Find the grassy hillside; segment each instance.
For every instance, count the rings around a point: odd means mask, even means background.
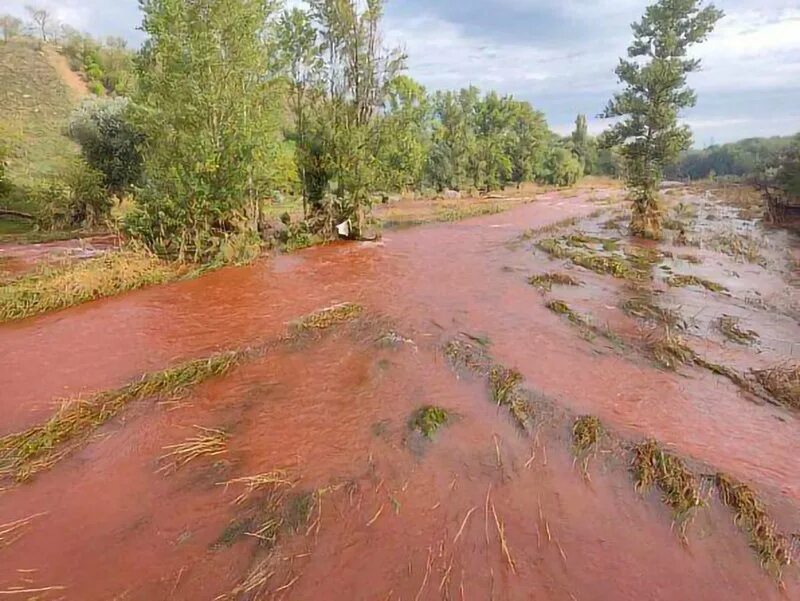
[[[0,137],[11,150],[8,172],[9,178],[15,189],[10,198],[0,201],[0,207],[22,210],[28,209],[25,197],[21,189],[56,171],[78,153],[78,147],[64,135],[65,129],[70,113],[79,101],[79,95],[67,86],[56,69],[55,50],[48,48],[40,50],[36,42],[24,38],[0,44]]]

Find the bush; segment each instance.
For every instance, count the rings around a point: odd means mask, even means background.
[[[61,171],[50,177],[31,192],[32,199],[39,208],[39,222],[44,229],[66,229],[78,227],[95,227],[108,218],[110,210],[113,204],[103,184],[103,174],[78,159]]]
[[[90,100],[83,103],[73,114],[69,127],[70,137],[80,144],[84,158],[95,169],[99,170],[104,175],[104,185],[117,194],[128,189],[140,181],[142,169],[142,160],[137,147],[143,142],[143,134],[132,122],[130,115],[130,103],[127,99],[117,98],[116,99]]]
[[[548,157],[546,162],[545,171],[543,179],[545,183],[561,187],[574,185],[583,175],[583,168],[581,162],[571,152],[564,148],[554,148]]]

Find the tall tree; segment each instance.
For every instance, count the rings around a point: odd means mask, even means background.
[[[315,88],[319,83],[323,65],[318,40],[318,34],[307,12],[299,8],[294,8],[290,11],[284,11],[277,25],[277,40],[279,51],[280,68],[285,72],[290,84],[289,102],[294,118],[296,143],[301,152],[306,147],[308,134],[308,113],[313,100],[310,96],[316,92]],[[298,160],[298,170],[301,182],[304,218],[308,211],[308,191],[310,186],[306,161]]]
[[[619,145],[626,164],[626,178],[634,201],[631,231],[634,235],[653,238],[660,237],[661,217],[657,199],[657,191],[664,167],[673,162],[691,145],[691,132],[688,127],[677,125],[679,110],[694,106],[697,95],[686,86],[687,75],[699,69],[701,60],[687,57],[689,49],[707,38],[723,14],[712,5],[702,7],[702,0],[660,0],[647,8],[641,21],[632,25],[634,40],[628,51],[628,59],[621,59],[615,72],[625,89],[614,96],[600,117],[622,119],[609,129],[605,141],[612,146]]]
[[[52,19],[51,12],[46,8],[38,6],[30,6],[31,5],[25,7],[29,15],[40,35],[43,42],[47,42]]]
[[[142,49],[137,104],[142,107],[144,189],[139,198],[140,210],[132,216],[128,226],[152,247],[161,252],[195,260],[209,260],[235,240],[256,239],[262,193],[269,191],[271,174],[267,171],[276,148],[279,106],[268,73],[270,61],[265,31],[275,6],[267,0],[139,0],[144,13],[143,28],[148,37]]]
[[[314,174],[309,199],[314,229],[325,232],[332,231],[333,226],[343,221],[348,221],[351,234],[359,236],[371,203],[370,191],[376,180],[375,157],[370,143],[378,123],[377,115],[385,100],[389,84],[405,67],[405,55],[397,49],[385,48],[380,34],[384,0],[309,0],[311,15],[320,35],[323,63],[323,80],[326,95],[316,107],[309,138],[301,154],[307,172]],[[335,183],[332,198],[325,195],[331,182]]]
[[[18,36],[22,28],[22,20],[11,15],[4,15],[0,17],[0,29],[2,32],[3,41],[7,42],[12,38]]]

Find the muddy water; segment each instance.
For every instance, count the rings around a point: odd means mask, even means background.
[[[0,524],[42,512],[18,541],[0,551],[0,588],[66,587],[47,593],[51,599],[211,599],[230,590],[247,575],[257,554],[256,541],[245,538],[224,549],[213,545],[240,509],[232,503],[239,491],[218,483],[283,467],[297,478],[296,490],[312,490],[338,482],[350,482],[349,493],[332,493],[319,510],[319,530],[282,540],[269,588],[284,599],[771,599],[800,594],[793,578],[782,594],[762,571],[727,513],[715,503],[692,524],[688,549],[680,543],[655,493],[643,502],[633,491],[626,469],[609,458],[596,461],[588,485],[573,465],[567,433],[557,431],[532,442],[488,401],[483,383],[468,377],[457,380],[436,349],[459,332],[489,338],[494,358],[523,372],[528,386],[550,396],[569,410],[595,413],[616,430],[633,437],[654,436],[687,455],[719,467],[764,489],[788,531],[797,530],[793,508],[800,504],[800,479],[795,468],[800,449],[797,419],[774,408],[749,403],[724,381],[700,374],[688,378],[657,371],[645,362],[578,338],[569,323],[546,310],[538,293],[524,282],[529,274],[551,267],[545,260],[506,244],[523,230],[594,210],[590,203],[553,198],[497,216],[388,234],[380,245],[330,245],[247,268],[222,270],[195,281],[154,288],[0,328],[0,433],[12,432],[46,418],[56,398],[120,385],[135,375],[222,348],[235,347],[280,336],[287,321],[335,302],[354,301],[390,320],[402,335],[414,341],[394,349],[377,347],[372,339],[338,332],[304,348],[278,350],[194,391],[182,404],[170,411],[147,402],[135,405],[76,454],[32,482],[0,495]],[[193,435],[195,426],[224,428],[231,433],[228,452],[218,461],[199,460],[170,476],[156,473],[164,447]],[[431,443],[415,440],[406,427],[411,412],[428,403],[448,408],[458,417]],[[616,284],[586,275],[587,285],[572,294],[612,320],[620,292]],[[506,555],[497,533],[501,526],[508,543]]]

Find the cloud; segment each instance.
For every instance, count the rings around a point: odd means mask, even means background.
[[[630,24],[639,18],[650,0],[617,0],[606,2],[588,0],[389,0],[386,12],[386,39],[405,48],[409,55],[410,74],[431,89],[458,88],[472,84],[485,89],[491,88],[530,101],[545,113],[556,130],[569,131],[577,113],[587,113],[591,132],[601,130],[604,122],[593,119],[617,87],[614,68],[631,41]],[[796,0],[717,0],[727,14],[708,41],[696,50],[703,63],[703,70],[689,78],[699,97],[698,106],[684,115],[696,130],[696,140],[731,139],[745,135],[788,134],[800,129],[797,113],[800,101],[800,9]],[[136,46],[142,38],[137,0],[5,0],[2,10],[24,16],[26,3],[49,6],[60,21],[96,35],[120,35]]]

